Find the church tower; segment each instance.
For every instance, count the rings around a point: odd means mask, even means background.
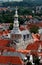
[[[19,42],[21,38],[21,32],[19,28],[19,24],[18,17],[17,7],[15,13],[14,18],[13,29],[11,32],[11,36],[12,40],[17,41]]]

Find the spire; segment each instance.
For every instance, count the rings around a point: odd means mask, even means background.
[[[16,9],[14,19],[13,28],[12,33],[16,34],[20,34],[19,26],[18,15],[17,6]]]
[[[16,9],[14,17],[13,29],[11,32],[11,36],[13,41],[16,40],[16,41],[21,38],[21,32],[19,28],[19,26],[18,15],[17,6]]]
[[[17,9],[16,7],[16,12],[15,12],[17,15],[18,11],[17,13]]]
[[[13,16],[18,18],[18,11],[17,13],[18,8],[16,6],[15,16]]]
[[[19,24],[18,17],[18,10],[17,12],[18,8],[16,7],[15,15],[14,18],[14,22],[13,27],[16,28],[14,29],[19,28]]]

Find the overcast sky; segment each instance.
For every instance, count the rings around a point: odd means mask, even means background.
[[[8,0],[10,1],[22,1],[24,0]],[[0,0],[1,1],[5,1],[3,2],[9,1],[7,0]],[[34,1],[36,0],[31,0]]]
[[[8,0],[10,1],[22,1],[24,0]],[[7,0],[0,0],[1,1],[5,1],[3,2],[9,1]]]
[[[24,1],[22,0],[0,0],[1,1],[5,1],[3,2],[10,1]],[[32,0],[30,1],[34,1],[36,0]]]
[[[22,0],[13,0],[13,1],[22,1]],[[12,1],[12,0],[11,0]]]

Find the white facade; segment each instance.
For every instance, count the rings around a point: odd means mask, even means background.
[[[29,30],[23,30],[22,32],[21,30],[23,40],[26,41],[30,38],[30,34]]]

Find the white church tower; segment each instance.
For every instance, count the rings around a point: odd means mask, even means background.
[[[19,28],[19,26],[18,15],[17,9],[16,7],[15,16],[14,14],[14,19],[13,30],[11,32],[11,39],[18,42],[21,40],[21,32]]]

